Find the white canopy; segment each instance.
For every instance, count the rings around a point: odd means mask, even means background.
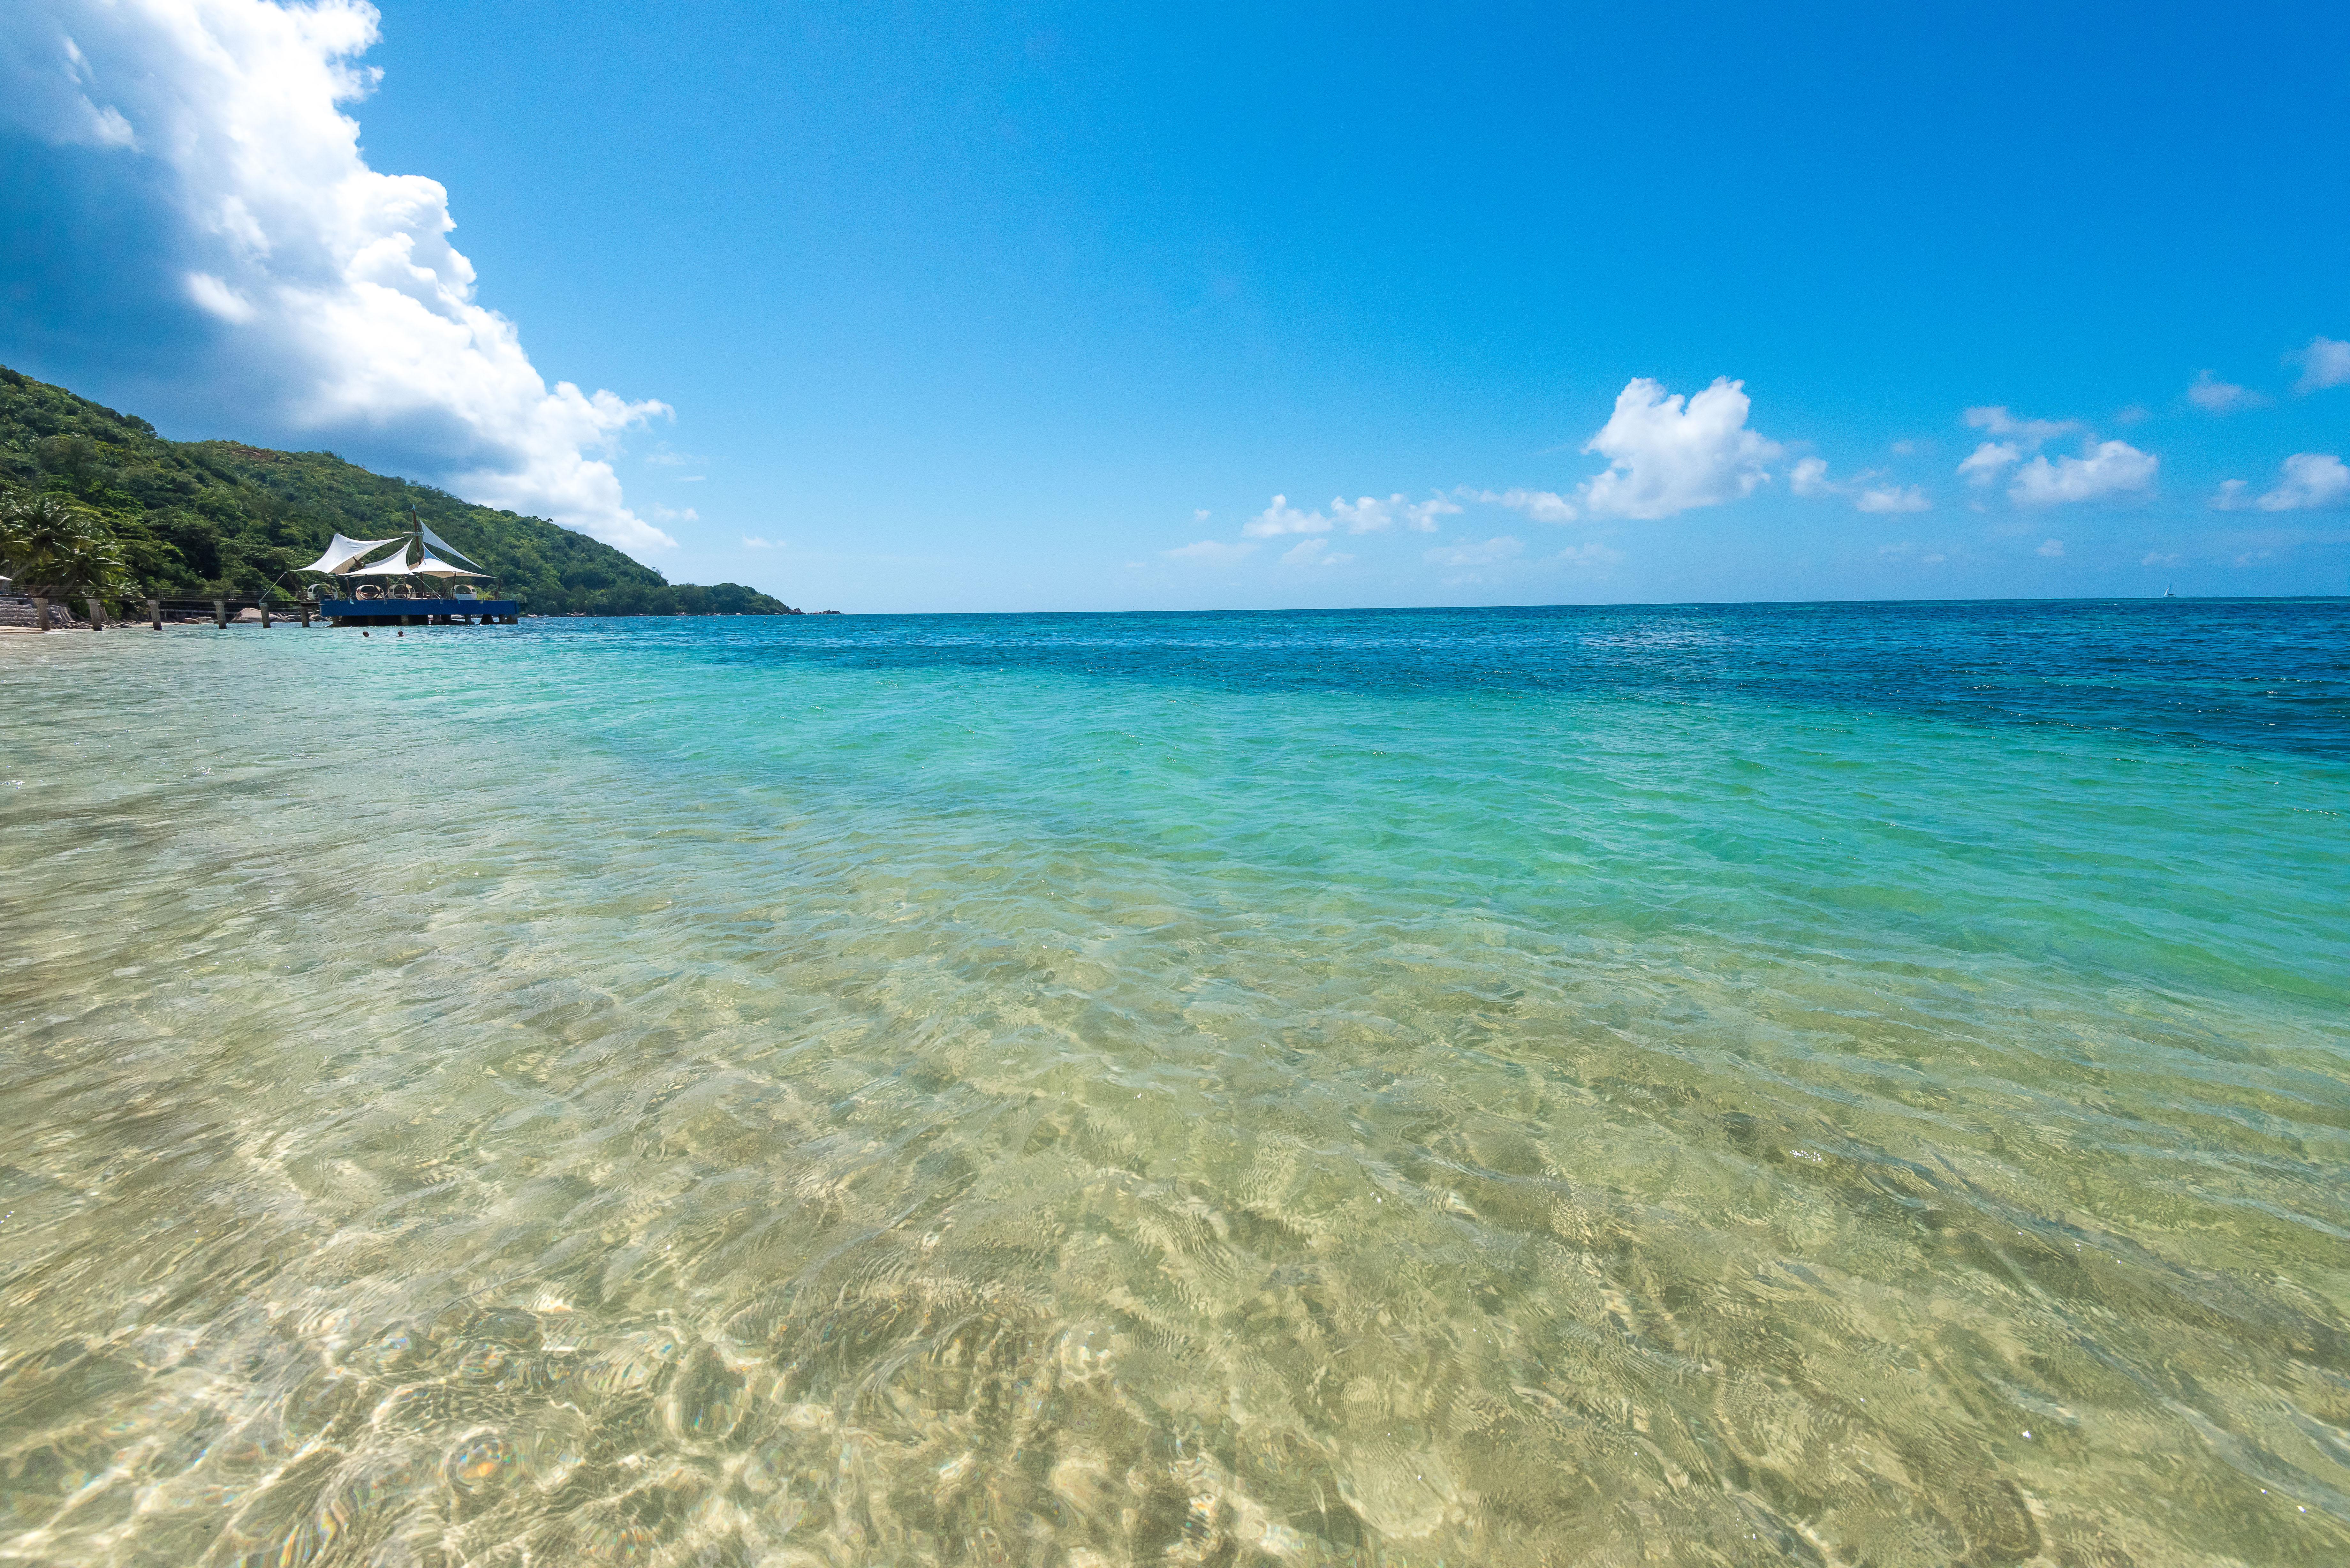
[[[423,524],[420,517],[419,522],[423,542],[428,550],[469,566],[479,566],[432,532],[428,524]],[[439,572],[432,575],[445,575]],[[418,568],[424,571],[430,568]]]
[[[341,574],[348,571],[358,559],[382,545],[395,542],[392,538],[366,541],[349,539],[337,532],[328,549],[317,561],[300,570],[328,574]]]
[[[347,576],[409,576],[412,569],[407,563],[408,550],[404,542],[400,548],[383,559],[365,566],[347,569]]]
[[[467,570],[445,563],[427,554],[419,564],[411,569],[413,573],[444,578],[462,577],[486,577],[487,574]]]

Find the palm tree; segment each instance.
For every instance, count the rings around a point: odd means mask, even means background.
[[[119,599],[133,587],[114,538],[93,510],[70,497],[52,493],[15,493],[0,498],[0,560],[20,592],[62,602],[70,597]]]

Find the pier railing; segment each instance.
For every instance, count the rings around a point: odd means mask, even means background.
[[[289,604],[263,597],[150,597],[144,599],[145,620],[157,630],[166,624],[211,623],[221,629],[254,616],[265,629],[284,620],[307,628],[323,619],[336,626],[494,624],[516,624],[519,607],[515,600],[390,598],[354,600],[298,599]],[[0,597],[0,624],[28,624],[39,630],[62,629],[80,624],[104,630],[110,620],[104,601],[95,597],[80,600],[88,619],[78,622],[66,602],[36,595]],[[139,601],[124,600],[125,607]]]

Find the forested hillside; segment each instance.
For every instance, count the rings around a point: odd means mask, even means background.
[[[288,599],[298,578],[286,574],[317,558],[336,533],[378,539],[408,530],[411,505],[435,531],[497,577],[504,595],[520,599],[525,614],[799,613],[779,600],[740,585],[678,586],[610,546],[546,521],[467,504],[437,489],[373,473],[327,452],[285,452],[218,441],[181,443],[159,438],[151,425],[0,366],[0,487],[68,492],[96,511],[117,539],[134,580],[158,597],[258,597],[273,587]]]

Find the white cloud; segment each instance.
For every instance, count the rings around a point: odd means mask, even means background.
[[[1939,565],[1947,561],[1947,554],[1939,550],[1921,551],[1920,547],[1908,541],[1903,541],[1898,544],[1883,545],[1879,551],[1880,557],[1889,563],[1914,560],[1925,565]]]
[[[1573,503],[1556,493],[1513,488],[1505,492],[1484,490],[1472,493],[1475,499],[1484,504],[1499,505],[1520,513],[1534,521],[1560,524],[1575,521],[1579,514]]]
[[[1487,566],[1513,560],[1523,553],[1523,543],[1513,536],[1503,535],[1482,542],[1466,542],[1454,545],[1431,548],[1424,553],[1423,558],[1429,565],[1456,568]]]
[[[1387,531],[1399,521],[1415,531],[1434,532],[1436,516],[1460,513],[1461,506],[1441,497],[1411,504],[1399,492],[1384,500],[1366,495],[1352,503],[1336,496],[1329,504],[1329,512],[1305,512],[1288,504],[1285,495],[1276,494],[1266,509],[1243,525],[1243,536],[1263,538],[1294,534],[1320,534],[1342,526],[1351,535]]]
[[[1253,543],[1229,543],[1214,540],[1201,540],[1189,545],[1162,551],[1161,555],[1168,559],[1201,562],[1204,564],[1218,565],[1233,563],[1253,554],[1259,546]]]
[[[1900,439],[1891,443],[1890,451],[1898,455],[1912,455],[1918,451],[1917,443],[1908,439]]]
[[[10,8],[15,14],[0,24],[0,66],[5,66],[13,104],[6,117],[54,142],[112,150],[139,148],[139,137],[120,111],[110,106],[101,107],[89,97],[94,74],[80,47],[57,19],[26,5]]]
[[[2249,488],[2243,480],[2224,481],[2211,504],[2219,510],[2238,510],[2252,507],[2270,512],[2326,509],[2350,504],[2350,470],[2337,455],[2297,452],[2280,464],[2280,482],[2265,493],[2248,499],[2243,493]]]
[[[1963,423],[1984,431],[1993,439],[1982,441],[1955,470],[1975,486],[1989,486],[2011,465],[2021,462],[2025,454],[2034,452],[2046,441],[2082,430],[2078,421],[2019,420],[2004,406],[1979,406],[1964,410]]]
[[[1933,504],[1919,486],[1882,485],[1866,489],[1856,502],[1856,509],[1866,514],[1885,514],[1918,513],[1930,510]]]
[[[1195,509],[1193,513],[1193,519],[1196,524],[1206,523],[1212,514],[1207,509]]]
[[[2266,398],[2241,386],[2217,380],[2210,369],[2204,369],[2187,391],[2187,398],[2202,410],[2217,414],[2223,414],[2243,409],[2261,406],[2268,402]]]
[[[1262,538],[1291,534],[1327,533],[1334,525],[1330,518],[1319,512],[1306,513],[1289,505],[1284,494],[1275,494],[1265,510],[1243,524],[1243,532],[1245,536]]]
[[[145,162],[165,205],[153,214],[155,254],[175,260],[190,304],[215,325],[210,357],[185,357],[176,371],[195,388],[237,387],[249,428],[388,452],[476,502],[547,516],[627,549],[645,550],[675,542],[628,508],[607,455],[619,435],[669,409],[561,382],[550,389],[524,350],[515,324],[477,302],[473,267],[451,244],[446,191],[428,177],[378,173],[361,157],[358,125],[341,110],[370,91],[379,74],[357,63],[378,38],[378,12],[359,0],[320,0],[293,7],[255,0],[56,0],[0,8],[0,117],[50,142],[97,146]]]
[[[1384,532],[1394,521],[1400,521],[1410,530],[1426,533],[1437,530],[1437,516],[1460,514],[1462,508],[1456,504],[1439,495],[1419,503],[1408,503],[1399,492],[1383,502],[1366,496],[1351,506],[1335,498],[1332,504],[1333,515],[1346,524],[1350,533]]]
[[[2180,563],[2181,556],[2176,553],[2169,554],[2150,552],[2142,558],[2141,566],[2146,567],[2161,566],[2174,566]]]
[[[1740,382],[1722,378],[1686,400],[1651,379],[1632,379],[1619,395],[1609,421],[1583,450],[1608,457],[1611,467],[1585,484],[1581,492],[1582,507],[1594,515],[1654,520],[1747,496],[1768,478],[1764,465],[1780,456],[1783,448],[1744,426],[1752,405]]]
[[[1868,482],[1880,476],[1881,470],[1864,470],[1841,484],[1829,479],[1827,462],[1814,455],[1800,459],[1790,472],[1790,490],[1798,497],[1814,499],[1858,493],[1854,504],[1859,512],[1875,514],[1908,514],[1930,510],[1933,504],[1920,486],[1891,484],[1868,485]]]
[[[660,466],[686,466],[702,464],[707,461],[704,456],[679,452],[666,440],[655,443],[654,448],[642,458],[646,464]]]
[[[2008,493],[2018,505],[2034,508],[2095,500],[2148,490],[2158,468],[2158,458],[2119,441],[2091,442],[2084,458],[2061,457],[2052,465],[2045,456],[2035,457],[2020,470]]]
[[[1281,556],[1281,564],[1293,566],[1336,566],[1355,560],[1355,556],[1347,553],[1328,554],[1329,540],[1316,537],[1304,540]]]
[[[743,535],[741,540],[743,547],[756,549],[770,549],[782,547],[780,543],[758,536]]]
[[[2065,554],[2064,542],[2050,537],[2038,546],[2035,553],[2043,557],[2051,558],[2060,558]]]
[[[651,509],[655,519],[663,522],[672,522],[676,521],[691,522],[698,521],[698,512],[691,507],[678,510],[656,504]]]
[[[2234,558],[2234,565],[2240,567],[2251,566],[2269,558],[2275,553],[2272,549],[2263,548],[2259,550],[2240,555]]]
[[[259,313],[252,303],[219,277],[207,273],[194,272],[188,275],[186,280],[189,296],[202,308],[221,320],[236,326],[251,323]]]
[[[2333,340],[2320,336],[2314,337],[2306,348],[2288,358],[2303,365],[2304,372],[2293,389],[2299,393],[2350,383],[2350,341]]]
[[[1604,570],[1621,563],[1625,558],[1622,552],[1601,543],[1592,542],[1582,545],[1568,546],[1548,558],[1550,562],[1572,568],[1592,570]]]
[[[2012,416],[2006,406],[1970,407],[1964,411],[1963,421],[1970,428],[1983,430],[1991,437],[2017,441],[2024,452],[2031,452],[2048,440],[2079,431],[2084,428],[2077,421],[2022,420]]]
[[[1956,472],[1968,479],[1970,483],[1984,487],[1992,483],[2006,467],[2021,461],[2022,452],[2017,444],[2011,441],[1985,441],[1958,465]]]

